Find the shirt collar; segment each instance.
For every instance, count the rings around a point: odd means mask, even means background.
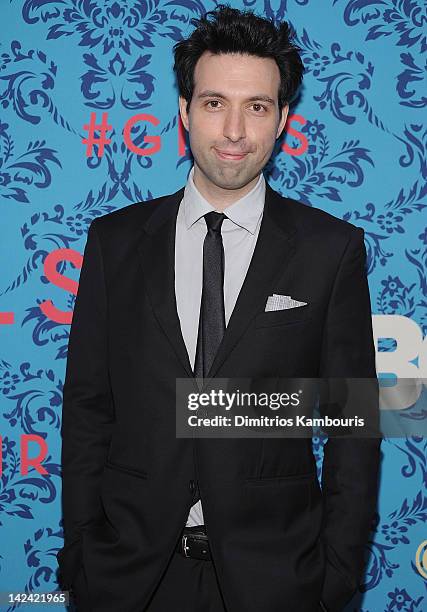
[[[241,226],[254,235],[263,211],[265,199],[265,180],[262,171],[255,186],[244,196],[229,206],[223,211],[230,220],[237,225]],[[189,174],[184,193],[184,216],[186,228],[188,229],[205,214],[216,209],[204,198],[196,187],[193,180],[194,170],[194,165]]]

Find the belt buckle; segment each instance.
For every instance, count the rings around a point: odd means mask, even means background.
[[[182,538],[182,545],[184,553],[184,556],[188,558],[190,556],[186,553],[190,550],[189,546],[187,546],[187,535],[183,535]]]

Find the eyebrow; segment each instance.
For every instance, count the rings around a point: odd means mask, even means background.
[[[226,96],[225,96],[219,92],[214,91],[210,90],[206,90],[197,95],[198,99],[202,98],[211,97],[226,99]],[[268,96],[263,94],[253,96],[249,97],[246,101],[263,101],[271,104],[275,104],[274,100]]]

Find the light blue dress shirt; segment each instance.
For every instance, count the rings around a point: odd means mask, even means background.
[[[203,217],[206,213],[216,210],[200,193],[193,182],[194,166],[190,171],[178,212],[176,223],[175,258],[175,289],[177,308],[182,334],[187,350],[191,366],[194,367],[200,310],[203,274],[203,244],[207,231],[206,223]],[[262,172],[256,184],[250,192],[222,211],[227,217],[223,222],[221,231],[223,240],[225,260],[224,279],[224,298],[226,326],[229,320],[247,272],[257,240],[265,202],[265,180]],[[200,525],[204,523],[200,499],[190,510],[186,526]]]

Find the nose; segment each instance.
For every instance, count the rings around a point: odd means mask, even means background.
[[[244,113],[239,109],[229,109],[226,115],[223,128],[223,136],[234,142],[238,141],[246,136],[245,129],[245,122]]]

